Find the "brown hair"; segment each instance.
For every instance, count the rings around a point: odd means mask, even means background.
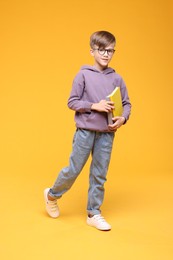
[[[99,47],[100,49],[100,47],[104,48],[109,45],[113,43],[116,43],[116,40],[114,35],[107,31],[99,31],[95,32],[91,35],[90,40],[90,47],[93,48],[94,48],[95,45]]]

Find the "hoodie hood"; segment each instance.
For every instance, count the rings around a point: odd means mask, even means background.
[[[115,73],[115,70],[113,68],[109,67],[102,71],[100,71],[96,68],[93,66],[89,65],[85,65],[81,67],[81,70],[88,70],[99,73],[103,74],[107,75],[105,74]]]

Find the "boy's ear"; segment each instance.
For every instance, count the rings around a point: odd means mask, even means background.
[[[90,49],[90,53],[93,57],[94,55],[94,50],[92,49]]]

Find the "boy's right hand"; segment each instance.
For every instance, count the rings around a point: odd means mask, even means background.
[[[92,104],[91,109],[91,110],[95,110],[99,112],[107,112],[107,113],[112,111],[114,108],[114,103],[111,101],[102,100],[98,103],[96,103]]]

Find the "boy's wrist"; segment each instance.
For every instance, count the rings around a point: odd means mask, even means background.
[[[124,120],[123,124],[125,124],[127,120],[126,119],[123,115],[122,117]]]
[[[91,110],[96,110],[96,103],[93,103],[91,106]]]

